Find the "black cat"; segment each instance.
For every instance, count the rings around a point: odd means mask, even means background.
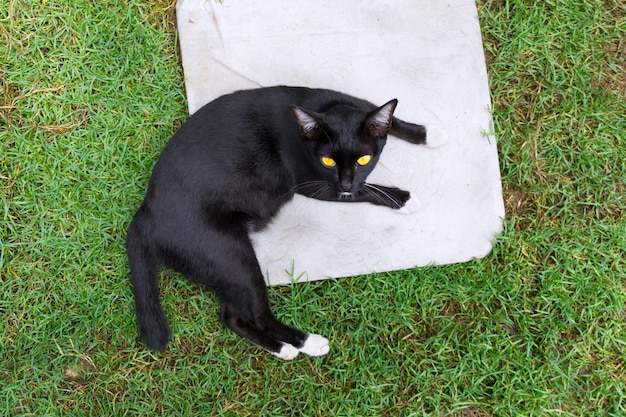
[[[370,184],[364,182],[380,158],[388,132],[414,144],[426,144],[426,127],[404,122],[392,117],[398,100],[392,100],[381,107],[335,91],[282,86],[243,91],[223,96],[206,105],[190,117],[173,136],[162,152],[154,168],[145,198],[128,229],[127,248],[135,297],[136,317],[142,339],[151,350],[164,350],[171,336],[171,331],[159,301],[159,264],[175,269],[193,281],[211,287],[221,301],[220,317],[223,324],[260,347],[283,359],[292,359],[300,352],[312,355],[325,355],[329,349],[328,340],[316,334],[308,334],[279,322],[271,312],[265,282],[249,237],[249,231],[263,229],[295,192],[319,200],[350,202],[366,202],[398,209],[409,199],[409,192],[396,188]]]

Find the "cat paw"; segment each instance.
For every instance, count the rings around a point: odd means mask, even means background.
[[[434,125],[426,125],[426,147],[431,148],[437,148],[445,144],[448,140],[448,136],[446,132],[440,126]]]
[[[274,355],[281,359],[286,360],[291,360],[298,356],[299,352],[299,350],[293,346],[289,344],[283,344],[279,352],[270,352]]]
[[[320,356],[324,355],[328,353],[330,349],[328,339],[320,335],[316,334],[309,334],[303,345],[298,349],[300,353],[301,352],[311,356]]]
[[[386,193],[388,198],[388,206],[393,209],[396,210],[402,209],[405,205],[411,198],[410,192],[396,188],[389,188]]]
[[[412,196],[406,203],[403,207],[400,208],[395,210],[395,214],[396,213],[404,215],[409,215],[419,211],[422,205],[418,198]]]

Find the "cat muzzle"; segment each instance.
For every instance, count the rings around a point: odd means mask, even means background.
[[[340,193],[347,193],[352,194],[354,190],[355,186],[354,182],[350,181],[341,181],[339,185],[339,189]]]

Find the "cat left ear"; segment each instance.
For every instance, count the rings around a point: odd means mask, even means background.
[[[393,99],[377,109],[370,113],[365,125],[368,133],[370,137],[377,138],[382,137],[387,135],[391,127],[393,117],[393,113],[397,105],[398,101],[397,99]]]
[[[291,112],[296,120],[299,128],[302,135],[308,139],[312,140],[316,138],[318,134],[321,124],[318,118],[314,114],[310,113],[302,108],[294,105],[290,107]]]

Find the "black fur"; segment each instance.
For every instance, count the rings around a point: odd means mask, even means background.
[[[128,229],[127,246],[135,298],[136,318],[142,339],[151,350],[164,350],[171,336],[171,331],[159,301],[158,266],[164,265],[180,272],[193,281],[211,287],[221,301],[220,321],[238,334],[270,352],[278,353],[285,342],[301,348],[309,335],[278,321],[271,312],[265,282],[249,238],[249,230],[264,228],[294,193],[329,201],[366,202],[398,209],[409,199],[409,193],[397,188],[366,184],[365,180],[375,165],[385,144],[388,131],[412,143],[421,144],[426,142],[426,128],[391,118],[397,102],[393,100],[379,108],[370,103],[335,91],[288,87],[273,87],[238,92],[218,98],[200,109],[172,136],[155,165],[145,198]],[[321,157],[332,158],[336,164],[330,168],[321,162]],[[361,165],[356,160],[370,154],[369,163]]]

